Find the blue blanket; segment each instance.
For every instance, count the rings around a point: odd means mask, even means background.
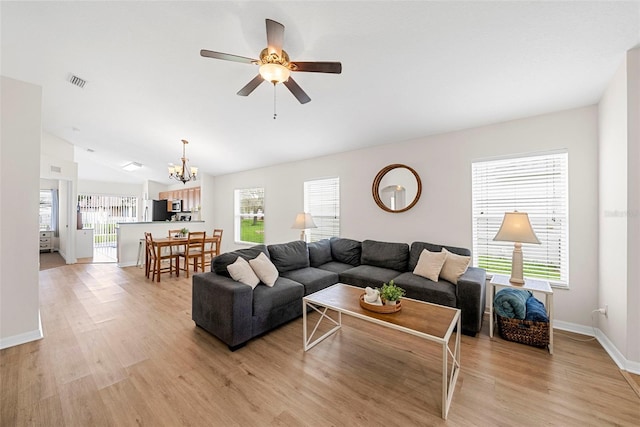
[[[532,296],[531,292],[526,290],[511,288],[506,288],[501,290],[495,295],[494,304],[494,309],[497,314],[503,317],[509,318],[524,319],[526,315],[526,303],[528,298]]]
[[[549,322],[545,307],[543,303],[532,296],[526,300],[526,313],[525,320],[540,322]]]

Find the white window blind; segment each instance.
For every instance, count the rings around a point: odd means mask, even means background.
[[[317,227],[307,230],[311,241],[317,241],[325,238],[336,237],[340,235],[340,206],[339,177],[306,181],[304,184],[304,211],[311,214]]]
[[[557,286],[568,286],[568,154],[559,153],[472,163],[473,233],[473,257],[474,264],[487,270],[488,273],[510,273],[513,247],[513,243],[492,241],[502,222],[505,212],[519,211],[528,213],[533,230],[542,244],[523,244],[524,277],[544,278]]]
[[[235,242],[252,243],[264,243],[264,188],[249,188],[247,189],[239,189],[235,190],[234,199],[235,220],[234,233]]]

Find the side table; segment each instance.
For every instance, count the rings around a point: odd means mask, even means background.
[[[545,294],[545,305],[549,321],[549,342],[548,349],[550,354],[553,354],[553,291],[550,285],[549,281],[537,279],[525,278],[525,285],[515,285],[509,282],[509,276],[501,274],[494,274],[490,282],[491,288],[491,294],[489,303],[490,317],[490,337],[493,337],[495,320],[494,311],[494,299],[498,288],[511,288],[522,289]]]

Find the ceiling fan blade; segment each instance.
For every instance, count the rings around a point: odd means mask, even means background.
[[[202,49],[200,52],[201,56],[206,57],[217,59],[225,60],[243,63],[256,64],[257,60],[250,58],[229,54]]]
[[[294,71],[310,72],[331,73],[340,74],[342,70],[342,66],[340,62],[291,62],[294,66]]]
[[[247,96],[255,90],[264,80],[260,74],[257,75],[257,76],[253,78],[250,82],[237,92],[237,95],[243,96]]]
[[[302,105],[311,101],[311,99],[298,84],[294,81],[292,77],[289,77],[289,79],[283,83],[291,92],[297,99]]]
[[[284,25],[270,19],[266,19],[266,23],[267,43],[268,53],[275,53],[280,57],[282,53],[282,48],[284,36]]]

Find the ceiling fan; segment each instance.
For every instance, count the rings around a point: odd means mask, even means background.
[[[247,96],[251,93],[265,80],[274,84],[283,83],[302,105],[312,100],[290,75],[290,71],[301,72],[312,72],[340,74],[342,69],[341,62],[298,62],[290,61],[288,54],[282,48],[284,36],[284,25],[270,19],[266,19],[267,47],[260,52],[260,59],[256,59],[218,52],[202,49],[200,52],[201,56],[206,57],[250,64],[259,65],[259,74],[236,93],[241,96]]]

